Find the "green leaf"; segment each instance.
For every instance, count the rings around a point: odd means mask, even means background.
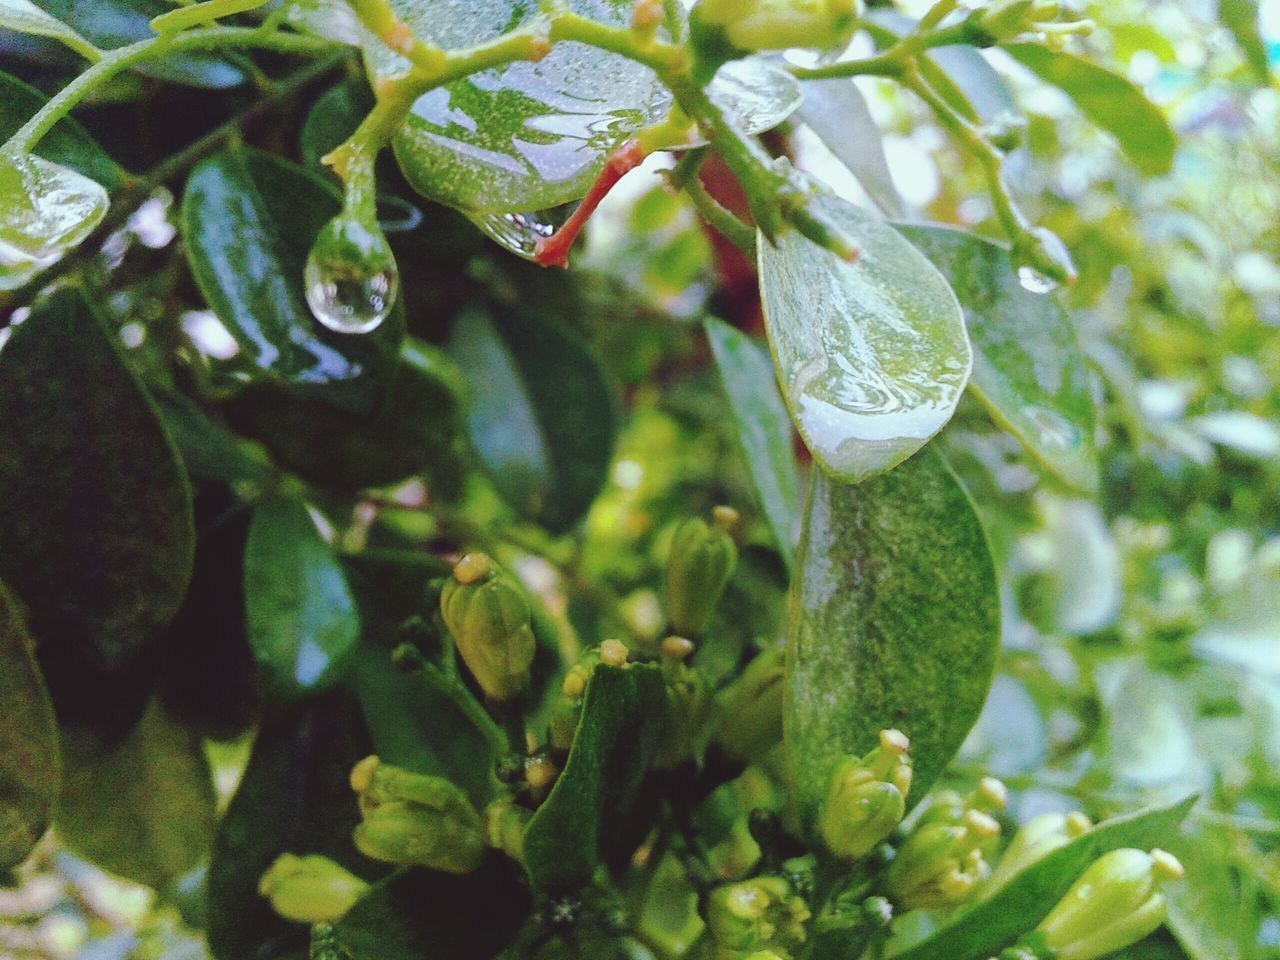
[[[319,532],[304,503],[299,500],[268,500],[257,507],[249,532],[245,556],[245,603],[249,638],[266,696],[277,701],[289,701],[331,687],[343,674],[360,636],[360,622],[353,598],[339,562]]]
[[[809,201],[860,249],[858,260],[849,263],[791,230],[772,243],[761,235],[758,242],[761,290],[766,327],[783,395],[801,435],[821,467],[840,479],[856,482],[890,469],[917,451],[950,419],[970,375],[972,356],[961,310],[944,279],[925,257],[891,227],[830,194],[819,194]]]
[[[355,413],[368,414],[384,399],[404,335],[403,311],[397,310],[374,332],[361,335],[340,334],[324,328],[314,317],[305,300],[303,272],[309,250],[322,227],[341,210],[338,192],[330,183],[292,163],[255,150],[231,149],[210,157],[197,166],[189,178],[181,209],[183,237],[194,277],[207,302],[236,340],[239,352],[234,360],[237,379],[278,384]]]
[[[734,430],[745,465],[780,554],[789,567],[793,562],[800,509],[799,478],[792,445],[791,423],[786,407],[777,389],[771,360],[766,352],[749,337],[720,320],[708,318],[703,324],[734,418]]]
[[[505,947],[513,940],[529,908],[529,896],[512,864],[494,858],[473,874],[460,876],[421,869],[400,871],[376,885],[334,926],[334,940],[342,955],[354,960],[471,960],[502,955]]]
[[[1259,10],[1257,0],[1218,0],[1218,18],[1231,33],[1259,83],[1270,83],[1270,74],[1268,51],[1259,31]]]
[[[95,736],[70,732],[64,737],[65,779],[55,818],[56,832],[69,849],[112,873],[162,890],[206,858],[214,831],[216,800],[209,768],[198,735],[176,725],[154,701],[140,723],[122,743],[104,750]]]
[[[974,350],[974,363],[970,386],[992,413],[1050,473],[1077,490],[1093,495],[1098,489],[1098,463],[1094,445],[1095,415],[1083,356],[1071,320],[1054,296],[1034,294],[1022,287],[1007,248],[954,228],[928,225],[903,225],[898,229],[940,269],[961,304]]]
[[[582,342],[536,314],[525,311],[487,312],[475,307],[465,312],[454,326],[447,348],[472,385],[467,425],[472,445],[499,493],[522,514],[557,532],[567,530],[585,514],[606,478],[616,437],[615,397],[598,360]]]
[[[173,446],[110,335],[77,292],[64,288],[37,305],[0,352],[0,503],[0,576],[28,606],[30,628],[46,653],[89,652],[106,667],[121,667],[151,645],[179,608],[191,574],[194,537],[190,491]]]
[[[1179,858],[1186,869],[1185,878],[1164,888],[1167,905],[1167,926],[1191,960],[1242,960],[1249,945],[1257,943],[1262,913],[1233,863],[1232,848],[1239,845],[1238,834],[1221,828],[1189,824],[1180,835],[1164,838],[1159,845]]]
[[[0,28],[30,35],[44,36],[60,40],[73,49],[91,52],[92,45],[66,24],[47,13],[28,0],[0,0]]]
[[[992,681],[1000,644],[1000,609],[996,574],[983,531],[971,501],[939,453],[927,449],[892,472],[858,486],[843,485],[814,470],[800,549],[800,570],[793,591],[788,638],[784,726],[793,785],[802,814],[811,822],[824,795],[834,764],[845,755],[861,756],[876,744],[880,729],[898,728],[910,738],[914,770],[910,802],[918,802],[953,757],[979,715]]]
[[[729,61],[721,67],[707,88],[707,95],[726,115],[738,130],[748,135],[756,135],[772,129],[784,121],[799,108],[805,96],[800,83],[792,75],[762,56]]]
[[[4,586],[0,583],[0,870],[12,867],[23,861],[48,828],[61,779],[61,763],[58,733],[49,696],[33,654],[33,643],[16,603]]]
[[[41,139],[34,152],[45,159],[76,171],[97,182],[110,191],[117,189],[126,175],[74,118],[64,117]],[[0,73],[0,142],[7,140],[47,102],[47,98],[33,87],[4,73]]]
[[[589,882],[611,838],[618,836],[656,748],[666,701],[666,688],[660,672],[655,666],[635,665],[625,669],[600,664],[594,669],[585,696],[580,720],[566,765],[552,790],[527,826],[524,842],[525,865],[535,886],[546,891],[574,891]]]
[[[1163,175],[1170,171],[1177,145],[1176,138],[1162,110],[1148,99],[1139,88],[1123,77],[1080,57],[1064,51],[1051,51],[1040,44],[1006,44],[1003,49],[1044,81],[1060,89],[1069,96],[1092,123],[1114,136],[1127,157],[1146,175]]]
[[[319,163],[322,157],[345,141],[356,129],[361,119],[373,107],[374,99],[367,83],[359,77],[337,84],[320,96],[307,114],[300,136],[300,152],[305,164],[312,169],[329,171]]]
[[[1112,850],[1131,847],[1145,850],[1164,845],[1175,833],[1196,799],[1191,797],[1175,804],[1154,807],[1104,822],[1023,870],[988,900],[965,911],[927,940],[892,956],[896,960],[983,960],[999,952],[1042,920],[1089,865],[1101,855]]]
[[[256,956],[281,956],[291,947],[305,958],[308,928],[283,921],[258,892],[259,877],[281,853],[321,853],[368,879],[373,865],[356,850],[350,836],[361,818],[349,780],[351,767],[372,751],[356,705],[347,694],[334,693],[302,704],[267,720],[259,730],[246,770],[218,828],[208,872],[207,935],[213,954],[222,960],[240,960]]]

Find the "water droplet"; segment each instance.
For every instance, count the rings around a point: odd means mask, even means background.
[[[309,254],[304,271],[305,296],[312,313],[321,324],[337,333],[352,334],[368,333],[378,327],[388,316],[396,301],[399,283],[397,266],[387,240],[378,228],[364,223],[349,213],[343,213],[331,220],[320,232]]]
[[[1037,406],[1028,406],[1024,412],[1038,430],[1038,442],[1045,448],[1065,451],[1079,446],[1083,439],[1082,430],[1061,414],[1048,408]]]
[[[525,259],[531,260],[535,257],[539,241],[551,236],[568,217],[575,205],[568,205],[553,210],[524,213],[467,213],[468,218],[488,237],[505,249]]]
[[[1017,274],[1021,286],[1028,291],[1037,294],[1048,294],[1057,289],[1058,285],[1056,281],[1030,266],[1025,265],[1018,267]]]

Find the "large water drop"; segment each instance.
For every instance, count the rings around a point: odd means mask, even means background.
[[[305,294],[309,307],[318,321],[330,330],[345,334],[366,334],[378,327],[390,313],[396,301],[399,285],[398,270],[389,244],[377,226],[364,223],[352,214],[344,212],[332,220],[321,230],[309,254],[304,271]]]

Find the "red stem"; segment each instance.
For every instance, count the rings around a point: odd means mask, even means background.
[[[542,266],[557,266],[567,268],[569,251],[586,222],[599,204],[625,174],[642,163],[646,155],[636,140],[632,139],[624,142],[611,153],[603,170],[575,211],[555,233],[536,242],[534,262]]]

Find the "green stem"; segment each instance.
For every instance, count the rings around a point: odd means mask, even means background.
[[[701,217],[714,229],[754,260],[756,255],[756,231],[725,208],[708,193],[698,177],[698,170],[706,153],[706,148],[687,152],[671,173],[669,178],[672,185],[685,191]]]

